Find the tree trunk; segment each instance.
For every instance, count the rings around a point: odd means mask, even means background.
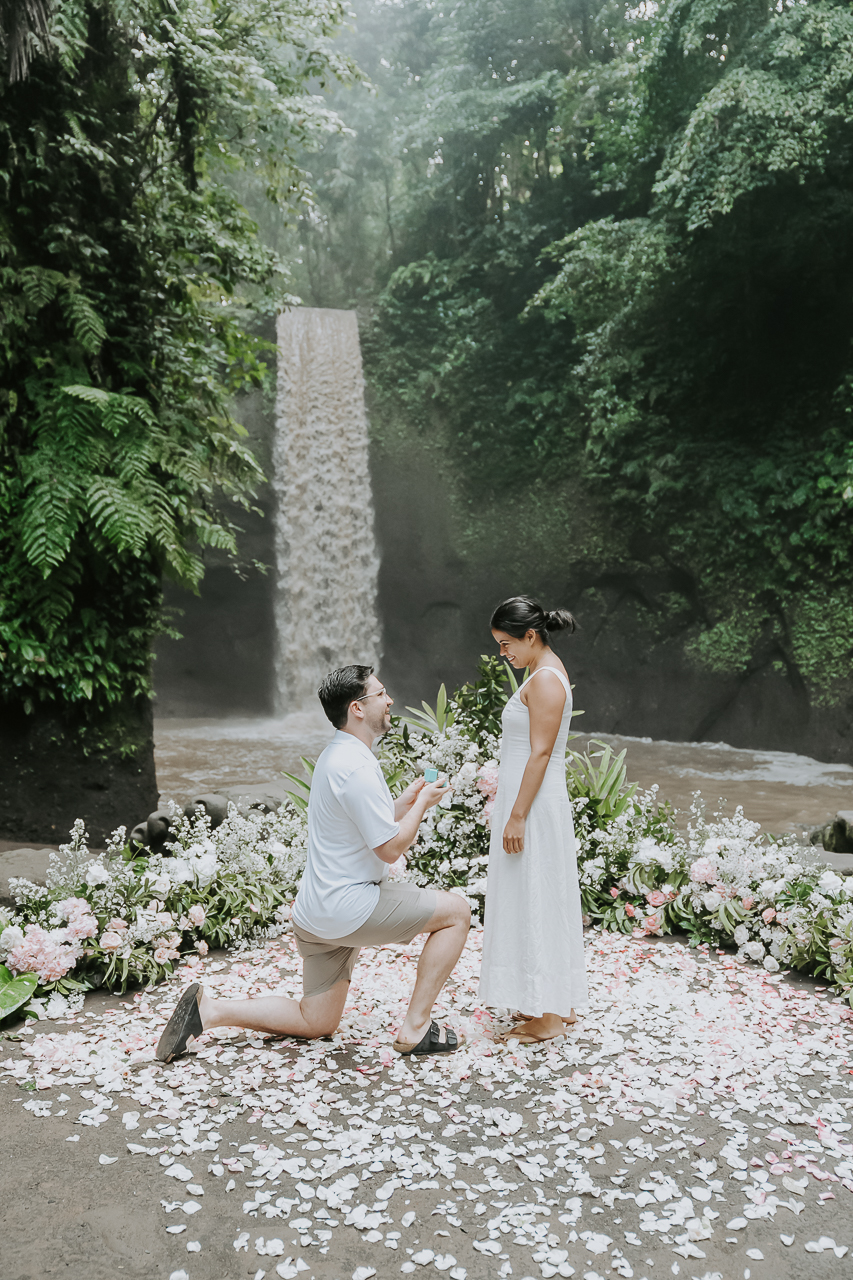
[[[92,846],[103,846],[113,830],[122,824],[130,829],[157,807],[158,793],[155,775],[152,704],[145,699],[121,706],[108,720],[94,726],[62,719],[55,709],[41,708],[29,715],[16,706],[0,706],[0,839],[56,843],[64,842],[75,819],[83,818]]]

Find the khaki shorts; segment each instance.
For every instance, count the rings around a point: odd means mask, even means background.
[[[436,911],[437,891],[408,884],[383,881],[380,886],[380,895],[376,906],[367,921],[351,934],[337,940],[323,940],[293,924],[293,931],[303,963],[303,995],[307,997],[325,993],[342,979],[350,980],[360,948],[364,946],[377,946],[390,943],[409,943],[423,929]]]

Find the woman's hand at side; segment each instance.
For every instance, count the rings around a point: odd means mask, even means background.
[[[503,838],[503,846],[506,853],[511,854],[521,854],[524,848],[525,818],[520,816],[511,815],[504,829]]]

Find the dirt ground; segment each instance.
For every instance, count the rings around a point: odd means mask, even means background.
[[[297,1122],[284,1138],[272,1136],[256,1105],[229,1110],[222,1073],[200,1055],[162,1070],[175,1089],[193,1068],[195,1094],[206,1090],[208,1128],[222,1138],[215,1152],[176,1150],[194,1179],[186,1189],[164,1175],[170,1156],[130,1155],[128,1141],[143,1143],[147,1125],[164,1121],[156,1107],[140,1118],[138,1130],[125,1131],[119,1118],[139,1104],[113,1092],[116,1109],[98,1126],[79,1119],[93,1091],[54,1083],[48,1088],[28,1088],[0,1074],[0,1201],[3,1205],[2,1268],[3,1280],[34,1280],[57,1275],[73,1280],[113,1280],[117,1275],[170,1280],[260,1280],[289,1274],[285,1257],[258,1255],[253,1241],[272,1234],[281,1239],[289,1256],[304,1258],[303,1280],[390,1280],[404,1274],[450,1273],[457,1280],[573,1275],[589,1280],[620,1276],[662,1280],[673,1275],[708,1280],[807,1280],[849,1276],[853,1254],[807,1253],[804,1243],[831,1236],[837,1245],[853,1245],[850,1192],[834,1181],[814,1181],[793,1200],[801,1212],[781,1206],[772,1218],[747,1222],[741,1217],[746,1172],[740,1176],[720,1156],[735,1121],[743,1122],[749,1134],[743,1157],[764,1168],[769,1143],[785,1158],[769,1112],[751,1105],[727,1111],[725,1127],[694,1100],[674,1110],[625,1117],[586,1099],[584,1079],[600,1087],[601,1068],[558,1059],[538,1047],[508,1058],[502,1089],[467,1063],[442,1060],[440,1080],[430,1061],[405,1066],[365,1060],[354,1041],[339,1038],[320,1047],[325,1058],[312,1058],[343,1109],[390,1099],[381,1123],[394,1122],[443,1091],[443,1112],[494,1107],[504,1094],[516,1098],[524,1122],[508,1142],[522,1156],[526,1141],[553,1129],[604,1147],[587,1165],[600,1184],[635,1194],[653,1169],[676,1177],[695,1191],[697,1159],[716,1160],[719,1168],[706,1178],[718,1223],[712,1239],[699,1242],[705,1259],[676,1256],[672,1238],[638,1231],[637,1207],[631,1200],[581,1194],[582,1207],[573,1222],[561,1222],[568,1195],[560,1171],[502,1192],[473,1165],[447,1165],[480,1146],[480,1134],[460,1132],[443,1138],[443,1173],[424,1188],[400,1186],[382,1200],[373,1198],[388,1164],[361,1168],[358,1192],[398,1235],[396,1248],[387,1247],[388,1231],[367,1233],[345,1223],[348,1206],[328,1213],[326,1254],[322,1238],[309,1242],[284,1220],[247,1216],[244,1204],[260,1184],[298,1200],[297,1178],[283,1173],[268,1184],[249,1166],[235,1174],[231,1191],[220,1161],[249,1144],[284,1143],[288,1153],[318,1149],[311,1127]],[[548,1247],[568,1254],[561,1269],[532,1261],[532,1243],[515,1244],[511,1230],[499,1236],[499,1255],[478,1252],[489,1222],[514,1205],[536,1206],[551,1235]],[[847,1017],[806,979],[779,983],[782,999],[798,995],[803,1028],[827,1019],[850,1039]],[[800,1072],[815,1079],[813,1107],[849,1104],[850,1061],[824,1084],[825,1060],[817,1053]],[[126,1016],[128,1000],[95,994],[86,998],[87,1026],[106,1026],[112,1014]],[[72,1025],[43,1022],[23,1038],[0,1041],[0,1059],[8,1062],[38,1034],[77,1034],[81,1019]],[[305,1072],[305,1047],[288,1041],[265,1041],[275,1069],[291,1066]],[[190,1192],[202,1206],[197,1216],[164,1211],[163,1204]],[[228,1057],[256,1053],[259,1040],[240,1036],[228,1042]],[[562,1088],[575,1091],[571,1112],[550,1111]],[[648,1142],[645,1158],[624,1161],[630,1140]],[[598,1254],[577,1237],[583,1231],[609,1240]],[[787,1132],[813,1139],[814,1127],[788,1124]],[[160,1151],[174,1153],[175,1136],[161,1138]],[[314,1184],[300,1211],[315,1212]],[[671,950],[672,944],[662,940],[643,954]],[[519,1177],[518,1169],[503,1163],[499,1175]],[[52,1099],[52,1115],[39,1115],[23,1105],[44,1109]],[[438,1257],[411,1263],[425,1249]],[[724,1224],[737,1218],[744,1226],[727,1230]],[[245,1232],[248,1251],[234,1249]],[[188,1253],[187,1242],[198,1242],[201,1250]],[[166,1224],[187,1227],[170,1235]]]

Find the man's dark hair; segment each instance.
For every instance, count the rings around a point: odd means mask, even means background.
[[[337,730],[344,728],[347,722],[349,705],[353,702],[365,696],[369,679],[373,672],[373,667],[364,665],[349,665],[329,673],[323,680],[317,692],[327,718]]]

